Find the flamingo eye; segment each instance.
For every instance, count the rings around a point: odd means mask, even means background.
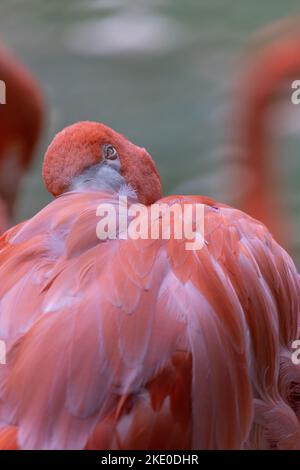
[[[111,144],[106,144],[108,145],[105,145],[103,150],[104,154],[104,158],[110,160],[115,160],[118,158],[118,154],[116,150]]]

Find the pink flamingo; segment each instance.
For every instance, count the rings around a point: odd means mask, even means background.
[[[280,196],[279,176],[273,168],[277,166],[274,158],[275,148],[278,143],[270,131],[272,114],[270,109],[280,94],[284,86],[289,95],[289,104],[292,93],[292,82],[300,77],[300,43],[299,22],[290,19],[274,25],[270,30],[262,32],[260,36],[264,38],[266,44],[261,44],[248,58],[241,77],[240,76],[241,89],[238,94],[240,98],[240,108],[235,133],[239,136],[243,152],[244,163],[249,170],[251,178],[247,181],[243,177],[235,181],[235,185],[240,188],[242,196],[237,203],[238,207],[257,219],[265,223],[276,239],[285,245],[289,246],[290,231],[288,227],[288,222],[284,214]]]
[[[46,186],[56,199],[33,218],[11,229],[0,239],[0,338],[7,346],[7,365],[0,367],[0,448],[32,449],[192,449],[300,448],[300,434],[295,389],[300,382],[300,373],[291,360],[291,342],[298,337],[299,313],[299,277],[291,258],[275,241],[264,225],[240,211],[202,196],[171,196],[161,199],[162,188],[159,175],[149,154],[103,124],[83,122],[67,127],[55,137],[45,156],[43,173]],[[97,209],[103,203],[118,207],[119,194],[128,196],[132,204],[137,201],[145,205],[149,212],[155,202],[168,205],[203,204],[205,217],[203,249],[186,250],[185,239],[176,239],[172,231],[170,239],[100,239],[95,236],[98,222]]]
[[[0,232],[3,232],[9,226],[20,184],[21,177],[31,163],[36,145],[40,136],[43,118],[43,104],[42,97],[39,85],[26,69],[22,66],[0,45],[0,79],[4,85],[5,97],[5,103],[0,104]]]

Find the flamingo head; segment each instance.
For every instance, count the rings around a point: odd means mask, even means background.
[[[152,159],[145,149],[135,145],[121,135],[103,124],[95,122],[79,122],[68,127],[57,134],[48,148],[44,159],[43,170],[43,176],[46,187],[54,196],[58,196],[65,192],[72,190],[107,190],[118,191],[123,186],[130,188],[135,194],[139,202],[148,205],[158,200],[162,195],[160,176]]]

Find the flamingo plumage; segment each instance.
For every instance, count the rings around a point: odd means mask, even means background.
[[[0,200],[1,207],[0,220],[0,233],[7,229],[11,222],[22,175],[28,168],[33,158],[34,152],[41,133],[44,110],[42,94],[39,84],[26,68],[22,65],[0,44],[0,79],[5,86],[5,103],[0,105]]]
[[[70,126],[56,136],[46,152],[43,171],[45,184],[56,199],[31,219],[9,230],[0,239],[0,339],[7,344],[7,364],[0,368],[0,448],[32,449],[192,449],[300,448],[300,432],[296,406],[291,391],[300,381],[299,369],[291,362],[291,342],[298,337],[299,311],[299,276],[292,260],[273,238],[264,225],[240,211],[202,196],[162,196],[160,177],[149,154],[103,124],[84,122]],[[130,204],[138,200],[150,210],[152,204],[203,204],[205,213],[205,243],[200,250],[185,250],[185,239],[176,239],[172,233],[170,239],[110,239],[102,242],[96,235],[98,204],[108,203],[117,207],[119,193],[129,194]]]
[[[246,56],[246,62],[239,80],[242,87],[238,93],[239,97],[238,116],[236,120],[235,133],[238,137],[242,152],[244,166],[249,170],[247,182],[244,177],[235,179],[235,183],[239,188],[242,195],[237,202],[237,206],[250,215],[266,224],[276,239],[287,249],[290,244],[290,232],[289,223],[285,215],[280,195],[281,183],[279,172],[275,171],[279,163],[276,158],[278,145],[275,133],[272,129],[272,120],[273,116],[272,107],[284,89],[288,96],[289,104],[292,93],[292,82],[300,76],[300,46],[299,17],[295,20],[289,18],[276,24],[260,33],[260,45]]]

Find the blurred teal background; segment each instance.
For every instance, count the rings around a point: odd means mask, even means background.
[[[44,135],[31,172],[24,180],[22,195],[19,199],[17,221],[32,216],[51,199],[43,187],[41,176],[41,165],[44,152],[53,135],[64,126],[78,120],[95,120],[104,122],[126,135],[135,142],[147,148],[157,162],[163,181],[165,193],[175,192],[205,194],[229,203],[235,199],[235,189],[232,180],[233,169],[229,157],[230,151],[225,138],[225,128],[230,125],[229,120],[232,96],[230,92],[235,75],[236,60],[258,29],[297,11],[300,0],[162,0],[40,0],[0,0],[0,39],[27,65],[40,81],[48,104],[48,115]],[[300,159],[298,154],[300,126],[283,136],[282,165],[286,180],[284,195],[296,235],[293,251],[300,262],[300,193],[299,189]]]

